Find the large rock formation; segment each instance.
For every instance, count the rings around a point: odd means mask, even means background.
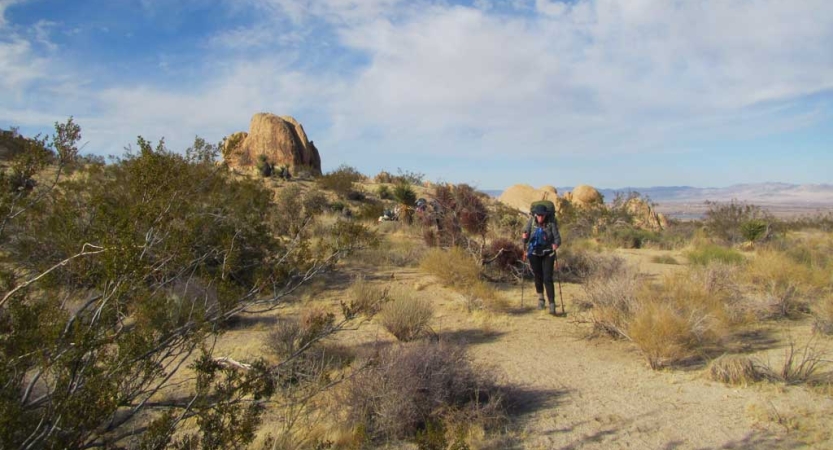
[[[530,203],[541,200],[548,200],[553,201],[558,209],[559,204],[557,200],[557,190],[551,186],[544,186],[538,189],[526,184],[516,184],[504,190],[497,200],[506,205],[524,212],[529,213]]]
[[[624,205],[627,212],[633,216],[633,225],[637,228],[647,229],[657,231],[667,228],[668,224],[666,217],[662,214],[655,211],[652,205],[640,198],[632,198]]]
[[[603,196],[594,187],[587,185],[577,185],[572,191],[565,194],[564,198],[572,204],[580,208],[604,204]]]
[[[258,113],[251,118],[249,133],[241,132],[235,133],[227,137],[224,143],[223,153],[224,159],[231,168],[245,168],[255,166],[261,158],[265,157],[268,162],[277,166],[286,165],[295,173],[306,169],[313,175],[321,175],[321,162],[319,153],[313,142],[309,141],[302,125],[290,116],[278,116],[268,113]]]

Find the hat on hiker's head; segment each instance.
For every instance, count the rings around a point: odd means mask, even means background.
[[[545,215],[548,213],[547,208],[543,205],[539,205],[541,204],[535,206],[533,210],[533,214],[538,215]]]

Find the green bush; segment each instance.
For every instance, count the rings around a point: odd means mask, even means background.
[[[206,152],[196,151],[185,157],[139,138],[137,149],[109,165],[78,169],[82,173],[49,193],[49,200],[27,210],[2,210],[7,238],[0,240],[0,277],[10,289],[0,300],[0,448],[83,448],[107,446],[147,426],[134,445],[159,448],[172,443],[173,435],[187,448],[241,448],[252,440],[263,409],[262,401],[270,397],[286,372],[255,358],[245,366],[214,357],[210,343],[232,319],[248,309],[271,310],[279,307],[286,295],[357,247],[371,244],[374,235],[358,224],[337,222],[321,237],[307,236],[297,224],[297,217],[284,217],[261,181],[234,178],[211,162]],[[57,133],[57,162],[70,153],[81,133]],[[174,387],[185,394],[151,407],[148,401]],[[333,333],[344,325],[340,321],[327,329]],[[301,210],[287,199],[283,208]]]
[[[363,175],[354,168],[346,165],[341,165],[336,169],[321,176],[316,181],[322,189],[333,191],[342,198],[346,198],[353,190],[353,184],[359,182],[365,178]]]
[[[704,216],[704,224],[709,235],[733,244],[739,243],[745,240],[750,241],[750,237],[759,238],[773,220],[770,215],[758,206],[738,202],[734,200],[728,203],[706,202],[708,208]]]
[[[380,199],[386,200],[390,200],[394,199],[394,196],[390,189],[387,185],[380,185],[377,189],[377,194]]]
[[[736,250],[717,245],[709,244],[694,249],[685,254],[692,265],[698,265],[705,266],[715,262],[734,265],[740,264],[746,261],[745,256]]]

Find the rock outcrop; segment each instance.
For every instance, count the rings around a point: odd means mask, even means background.
[[[603,196],[594,187],[587,185],[578,185],[570,192],[564,195],[565,199],[578,208],[589,207],[596,205],[603,205],[604,201]]]
[[[624,205],[627,212],[633,216],[633,226],[637,228],[646,229],[657,231],[667,228],[668,224],[666,217],[662,213],[657,213],[651,205],[640,198],[632,198]]]
[[[234,133],[225,139],[223,151],[224,161],[232,168],[243,168],[254,167],[260,159],[265,158],[270,163],[277,166],[287,165],[293,173],[303,170],[307,170],[313,175],[321,175],[321,161],[319,153],[313,142],[309,140],[301,124],[291,116],[279,116],[268,113],[258,113],[252,117],[248,133],[244,132]]]
[[[544,186],[537,189],[529,185],[523,184],[516,184],[504,190],[497,200],[506,205],[519,210],[528,214],[531,203],[540,200],[548,200],[553,201],[556,205],[558,211],[557,190],[551,186]]]

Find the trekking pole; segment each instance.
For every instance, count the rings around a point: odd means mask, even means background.
[[[525,278],[525,274],[526,264],[523,260],[522,263],[522,268],[520,273],[521,281],[521,307],[523,310],[524,304],[524,294]]]
[[[563,316],[567,316],[564,308],[564,303],[562,290],[560,278],[560,275],[558,275],[559,269],[558,259],[557,254],[557,250],[554,251],[555,257],[555,266],[557,274],[556,275],[556,279],[558,284],[559,296],[561,304],[562,314]]]

